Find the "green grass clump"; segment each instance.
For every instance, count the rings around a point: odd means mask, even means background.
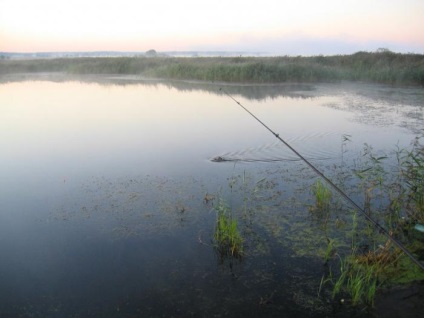
[[[242,256],[243,252],[243,239],[237,227],[237,220],[232,217],[231,211],[227,205],[221,199],[216,207],[217,217],[216,226],[214,236],[214,245],[221,257],[233,257],[238,258]]]
[[[352,305],[357,305],[363,302],[367,304],[373,304],[376,292],[377,286],[377,280],[374,273],[374,267],[368,266],[369,267],[359,268],[355,271],[351,272],[348,277],[346,286],[347,290],[351,296]]]
[[[338,278],[334,282],[331,277],[329,280],[333,282],[333,290],[332,294],[333,298],[339,294],[348,299],[353,306],[362,305],[373,305],[378,289],[383,286],[389,286],[394,283],[403,284],[407,284],[416,281],[422,281],[424,278],[424,272],[419,268],[413,264],[411,260],[398,249],[393,246],[389,239],[384,246],[379,246],[377,249],[362,253],[357,254],[354,252],[349,256],[344,259],[340,259],[340,273]]]
[[[316,209],[321,210],[327,210],[329,207],[332,195],[332,194],[329,188],[324,185],[320,179],[318,179],[312,187],[312,191],[315,197],[315,199]]]
[[[341,270],[340,275],[333,285],[333,298],[342,292],[348,298],[353,306],[364,304],[365,305],[373,305],[378,286],[379,278],[378,274],[384,264],[380,264],[376,263],[372,264],[368,263],[361,263],[354,257],[352,257],[341,261]]]

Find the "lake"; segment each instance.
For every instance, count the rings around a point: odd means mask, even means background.
[[[136,77],[98,76],[73,77],[60,74],[20,75],[0,76],[0,136],[1,140],[0,219],[0,317],[214,317],[349,316],[366,314],[331,297],[331,288],[320,288],[323,276],[339,267],[337,256],[329,264],[323,260],[328,232],[322,231],[322,222],[310,213],[315,200],[310,188],[318,177],[273,135],[236,103],[241,104],[338,184],[344,184],[346,192],[360,205],[364,204],[363,193],[354,188],[359,182],[352,171],[364,166],[362,153],[367,144],[378,154],[391,154],[398,148],[408,148],[415,137],[424,134],[424,89],[415,87],[398,87],[359,83],[252,85],[228,85],[220,83],[174,82],[141,79]],[[225,201],[236,219],[244,240],[244,254],[241,259],[221,258],[214,247],[213,237],[218,200]],[[339,241],[338,254],[348,253],[350,238],[347,234],[352,218],[351,208],[340,199],[335,199],[338,208],[330,218],[347,223],[346,227],[327,230]],[[371,314],[402,314],[402,304],[389,307],[383,295],[378,297]],[[406,306],[411,317],[420,313]],[[210,160],[217,157],[226,159],[220,163]],[[386,165],[395,164],[391,156]]]

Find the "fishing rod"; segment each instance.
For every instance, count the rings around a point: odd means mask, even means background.
[[[286,146],[297,156],[303,161],[317,174],[323,179],[337,192],[345,199],[358,211],[376,228],[390,240],[399,248],[415,263],[424,271],[424,264],[419,261],[402,243],[395,238],[391,236],[389,232],[376,221],[368,214],[354,201],[343,191],[303,156],[295,149],[270,128],[238,101],[231,95],[224,90],[225,89],[220,88],[219,91],[221,91],[230,98],[236,103],[257,121],[276,137],[280,141]]]

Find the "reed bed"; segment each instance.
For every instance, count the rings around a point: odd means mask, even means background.
[[[62,72],[76,74],[129,74],[155,78],[250,83],[310,82],[330,82],[346,80],[376,82],[380,83],[424,85],[424,54],[403,54],[386,51],[372,52],[360,52],[350,55],[298,57],[287,56],[265,57],[199,57],[179,58],[159,56],[154,57],[144,56],[137,57],[69,58],[21,60],[0,60],[0,74],[43,72]]]

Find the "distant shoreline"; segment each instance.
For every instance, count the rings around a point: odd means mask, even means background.
[[[146,52],[136,51],[74,51],[52,52],[0,52],[0,59],[43,59],[66,58],[74,58],[89,57],[93,58],[104,57],[153,57],[151,56],[160,57],[241,57],[239,56],[248,57],[272,57],[279,56],[279,54],[267,52],[227,51],[165,51],[157,52],[154,50],[150,50]]]
[[[169,57],[161,56],[119,57],[92,57],[33,59],[0,59],[0,74],[28,73],[61,72],[69,74],[94,74],[136,75],[147,78],[188,80],[231,83],[266,84],[292,82],[337,82],[345,80],[402,85],[417,85],[424,86],[424,54],[403,54],[384,51],[375,53],[361,52],[350,55],[299,57],[282,56],[278,57]]]

